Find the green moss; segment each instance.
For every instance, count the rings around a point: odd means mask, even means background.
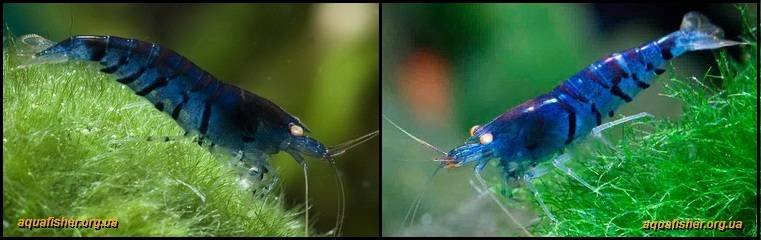
[[[757,236],[756,181],[756,117],[757,41],[755,33],[757,27],[748,24],[744,40],[751,43],[742,47],[742,61],[730,60],[726,50],[721,50],[717,56],[719,74],[706,74],[702,79],[676,76],[662,77],[661,81],[667,81],[666,95],[684,102],[684,110],[681,119],[671,120],[660,118],[626,123],[604,133],[608,137],[623,132],[622,136],[615,144],[620,154],[592,139],[585,144],[570,149],[575,155],[570,167],[594,186],[598,186],[603,195],[598,196],[568,176],[556,170],[539,179],[537,186],[545,201],[559,222],[555,224],[545,217],[530,229],[535,235],[569,236]],[[740,230],[647,230],[642,227],[645,220],[669,221],[674,219],[711,221],[715,220],[742,221],[744,227]],[[526,190],[520,189],[513,192],[525,199],[533,199]],[[544,215],[537,204],[536,211]],[[746,24],[756,20],[745,19]],[[746,9],[741,8],[744,17]]]
[[[299,212],[284,210],[282,203],[273,196],[255,198],[237,186],[237,174],[207,151],[189,139],[170,142],[149,142],[137,137],[158,136],[179,136],[184,132],[171,118],[155,110],[149,103],[90,64],[74,63],[40,65],[24,69],[14,69],[18,64],[12,54],[3,50],[3,236],[89,236],[93,235],[148,236],[248,236],[255,235],[284,236],[301,235],[304,231]],[[45,218],[50,217],[118,219],[119,225],[116,229],[57,228],[23,229],[16,226],[19,218]]]

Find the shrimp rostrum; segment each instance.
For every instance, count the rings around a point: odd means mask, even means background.
[[[632,101],[637,94],[651,85],[655,77],[665,72],[663,66],[666,62],[687,52],[708,49],[714,49],[742,43],[722,39],[722,30],[709,22],[707,18],[695,12],[685,14],[680,30],[639,47],[613,54],[590,65],[569,78],[560,85],[549,92],[516,106],[485,124],[471,128],[470,135],[463,144],[447,152],[442,156],[435,159],[445,168],[455,168],[471,163],[475,164],[475,174],[483,184],[480,174],[490,160],[497,160],[505,177],[522,178],[549,219],[556,220],[545,205],[531,181],[548,171],[537,167],[538,163],[551,159],[553,165],[596,193],[599,191],[580,178],[570,169],[563,164],[572,158],[569,153],[561,154],[564,148],[590,134],[597,135],[605,129],[624,122],[652,115],[645,113],[641,113],[603,124],[604,119],[614,116],[614,111],[621,105]]]
[[[140,96],[151,102],[156,109],[167,114],[186,131],[185,135],[196,136],[200,143],[212,150],[228,153],[233,159],[235,165],[247,170],[246,179],[258,182],[271,170],[267,160],[269,156],[280,151],[288,152],[301,166],[305,164],[304,155],[329,161],[332,165],[333,159],[347,150],[377,135],[377,131],[339,145],[328,147],[317,140],[306,135],[309,130],[298,118],[288,113],[278,105],[258,95],[235,86],[221,82],[186,58],[167,48],[156,44],[113,36],[74,36],[57,43],[52,42],[37,35],[21,36],[21,42],[34,53],[30,57],[28,65],[73,60],[98,62],[102,67],[101,72],[115,75],[118,82],[127,86]]]

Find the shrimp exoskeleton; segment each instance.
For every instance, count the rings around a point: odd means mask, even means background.
[[[649,87],[657,76],[665,72],[663,66],[667,61],[691,51],[722,48],[744,43],[722,39],[722,30],[709,22],[707,18],[695,12],[690,12],[684,16],[681,29],[642,46],[613,54],[590,65],[567,79],[559,86],[547,93],[525,102],[496,117],[487,123],[472,127],[464,144],[445,152],[413,136],[388,119],[392,125],[419,142],[443,154],[435,160],[440,163],[440,168],[455,168],[471,163],[475,164],[475,177],[485,190],[486,184],[481,176],[481,172],[490,160],[497,159],[506,176],[517,176],[523,180],[548,218],[556,220],[549,210],[531,181],[547,172],[546,168],[537,167],[537,163],[549,159],[554,155],[551,161],[553,165],[595,193],[600,194],[599,190],[584,180],[564,164],[571,160],[570,154],[558,154],[567,146],[589,135],[598,136],[601,131],[622,123],[645,117],[653,117],[648,113],[641,113],[603,124],[604,119],[614,116],[614,111],[621,105],[632,101],[639,92]],[[519,224],[491,192],[487,191],[514,223]],[[420,195],[413,203],[412,209],[416,209],[419,202]],[[521,226],[526,236],[531,234]],[[414,211],[409,211],[407,218],[411,214],[414,219]]]
[[[234,159],[230,161],[241,168],[243,186],[251,186],[250,182],[263,183],[265,174],[271,173],[268,157],[283,150],[288,153],[304,168],[305,181],[307,181],[305,156],[321,159],[333,164],[333,159],[353,147],[378,135],[377,131],[339,145],[328,147],[306,134],[310,131],[298,118],[288,113],[284,109],[267,99],[238,87],[221,82],[186,58],[171,50],[157,44],[113,36],[74,36],[57,43],[33,34],[20,37],[20,55],[29,60],[23,66],[72,60],[97,62],[103,66],[102,72],[115,75],[118,82],[127,86],[137,94],[151,102],[156,109],[165,113],[184,129],[186,136],[196,136],[200,145],[206,146],[211,151],[222,152]],[[335,234],[340,234],[344,206],[343,199],[339,203],[338,221]],[[274,176],[264,187],[268,189],[275,181]],[[337,185],[342,188],[342,183],[336,174]],[[308,227],[308,210],[306,215]]]

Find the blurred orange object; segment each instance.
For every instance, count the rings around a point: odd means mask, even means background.
[[[428,49],[418,49],[410,54],[407,58],[402,61],[400,78],[396,81],[400,89],[400,93],[413,113],[415,117],[424,122],[441,125],[447,121],[450,117],[450,95],[449,72],[450,68],[448,62],[435,51]]]

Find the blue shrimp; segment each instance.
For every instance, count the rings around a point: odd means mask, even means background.
[[[665,72],[662,67],[666,62],[687,52],[708,49],[714,49],[743,43],[722,39],[722,30],[709,22],[707,18],[696,12],[690,12],[685,15],[679,30],[639,47],[613,54],[592,64],[572,76],[550,92],[529,100],[505,112],[482,126],[477,125],[470,129],[470,137],[461,145],[448,152],[443,151],[411,135],[389,120],[397,128],[427,146],[444,155],[435,159],[440,162],[440,168],[455,168],[470,163],[475,163],[474,171],[477,179],[481,185],[486,186],[480,175],[491,159],[498,159],[504,178],[514,178],[523,174],[522,178],[549,219],[555,221],[555,217],[549,211],[531,181],[548,171],[537,166],[540,161],[549,159],[551,155],[563,152],[564,148],[590,134],[597,137],[603,130],[624,122],[652,115],[645,113],[636,114],[608,123],[602,123],[606,118],[614,116],[614,111],[621,105],[632,101],[637,94],[651,85],[655,77]],[[560,154],[552,160],[553,165],[599,195],[598,191],[563,164],[571,158],[569,154]],[[517,222],[492,194],[494,199],[513,221]]]
[[[250,186],[251,181],[260,182],[270,171],[269,156],[285,150],[304,168],[306,182],[306,163],[303,155],[324,160],[333,165],[333,158],[377,135],[377,131],[329,148],[317,140],[306,135],[309,130],[298,118],[288,113],[284,109],[267,99],[238,87],[221,82],[186,58],[167,48],[156,44],[113,36],[73,36],[60,42],[55,43],[36,35],[26,35],[21,38],[22,43],[26,43],[34,54],[27,65],[73,60],[98,62],[102,66],[101,72],[116,75],[118,81],[149,101],[156,109],[165,113],[173,119],[186,131],[185,136],[196,136],[199,143],[211,150],[224,153],[234,157],[231,163],[237,166],[244,176],[242,182],[244,186]],[[336,174],[337,184],[343,185]],[[338,222],[336,232],[341,232]],[[344,214],[339,211],[339,219]]]

